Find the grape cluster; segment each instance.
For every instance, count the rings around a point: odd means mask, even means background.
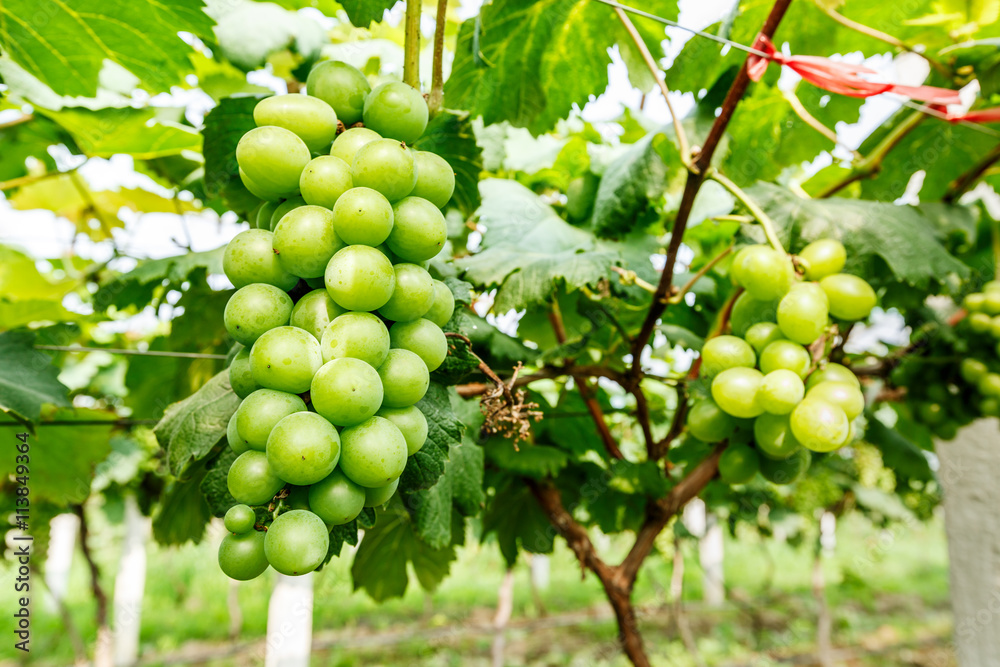
[[[719,462],[720,477],[728,483],[747,483],[760,471],[765,478],[776,483],[789,483],[799,477],[811,463],[811,452],[829,452],[850,442],[854,431],[852,423],[862,412],[866,403],[857,378],[846,366],[822,361],[816,364],[809,348],[828,331],[831,316],[838,321],[857,321],[867,317],[878,301],[873,288],[861,278],[841,272],[846,262],[846,249],[837,240],[825,239],[806,246],[797,258],[805,279],[800,281],[791,257],[764,244],[742,248],[732,261],[731,276],[744,291],[733,305],[730,321],[732,334],[710,338],[701,349],[700,376],[711,381],[711,397],[696,401],[687,413],[687,429],[692,436],[706,442],[730,441]]]
[[[262,202],[250,229],[233,237],[224,254],[224,271],[237,289],[224,310],[225,329],[242,346],[228,369],[232,388],[243,400],[228,425],[227,441],[237,455],[228,472],[228,489],[238,503],[225,514],[226,535],[219,549],[219,566],[231,578],[245,580],[260,575],[269,565],[285,575],[300,575],[316,569],[326,558],[331,527],[353,521],[365,508],[385,504],[395,492],[408,457],[422,448],[429,429],[424,415],[415,405],[429,388],[429,373],[441,366],[449,349],[441,327],[451,318],[455,304],[450,288],[430,276],[424,264],[441,250],[447,235],[441,208],[452,198],[455,173],[441,157],[409,148],[427,126],[428,109],[421,93],[400,82],[385,83],[372,90],[362,72],[341,62],[323,62],[313,69],[307,80],[308,94],[287,94],[264,99],[254,109],[255,128],[244,134],[235,150],[242,181]]]

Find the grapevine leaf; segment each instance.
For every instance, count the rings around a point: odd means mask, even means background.
[[[205,165],[205,191],[209,197],[220,198],[229,209],[245,213],[259,202],[245,187],[240,178],[235,154],[238,142],[245,133],[256,127],[252,112],[260,98],[254,97],[223,98],[206,116],[203,130]]]
[[[455,174],[455,188],[452,201],[466,217],[472,215],[481,203],[478,187],[479,176],[483,169],[482,151],[477,144],[472,127],[467,115],[460,116],[449,112],[440,112],[431,120],[422,136],[414,143],[414,147],[420,150],[433,152],[447,161]]]
[[[428,425],[428,435],[423,447],[409,458],[400,480],[400,489],[404,492],[412,492],[431,487],[444,472],[450,447],[460,442],[464,426],[456,417],[452,408],[450,396],[452,390],[436,382],[432,382],[425,396],[417,405],[427,419]]]
[[[516,450],[511,441],[499,438],[490,438],[485,445],[486,457],[492,464],[515,474],[539,479],[550,476],[555,476],[569,464],[569,457],[564,451],[551,446],[521,442]]]
[[[405,498],[405,505],[410,509],[415,521],[418,537],[433,548],[443,549],[453,542],[453,508],[466,517],[478,513],[486,499],[482,487],[484,458],[482,449],[465,437],[462,443],[451,446],[444,473],[432,487],[409,495]]]
[[[180,545],[190,541],[198,544],[204,535],[206,526],[213,514],[201,488],[207,473],[205,464],[200,464],[182,479],[174,479],[169,483],[155,512],[152,519],[153,536],[158,543],[164,545]]]
[[[24,331],[7,331],[0,334],[0,363],[4,370],[0,378],[0,409],[20,421],[38,422],[43,404],[70,406],[67,397],[68,390],[58,379],[59,371],[52,363],[51,357],[43,352],[34,349],[35,335]]]
[[[167,463],[172,474],[179,477],[189,469],[193,462],[203,459],[226,434],[229,419],[240,404],[240,398],[231,390],[227,371],[221,371],[196,392],[187,398],[168,407],[163,417],[153,430],[157,439],[167,453]]]
[[[340,4],[347,14],[352,25],[361,28],[368,28],[371,23],[381,21],[385,12],[396,4],[396,0],[341,0]]]
[[[488,505],[482,519],[484,537],[495,532],[501,553],[509,567],[516,563],[519,548],[532,553],[546,554],[552,552],[554,545],[555,531],[528,487],[513,480],[509,480],[498,488]]]
[[[125,107],[94,110],[82,108],[67,108],[59,111],[39,110],[72,136],[79,148],[88,156],[109,157],[116,154],[128,154],[140,159],[149,159],[177,154],[187,151],[200,152],[202,144],[201,136],[193,128],[182,124],[184,109],[162,107],[140,109]]]
[[[927,457],[921,448],[899,433],[897,429],[886,427],[879,419],[875,418],[869,421],[865,435],[866,440],[881,449],[884,465],[906,479],[928,481],[932,480],[936,477],[929,464]]]
[[[102,286],[94,296],[95,310],[102,311],[111,306],[121,309],[132,305],[141,306],[149,303],[157,289],[163,286],[176,290],[196,269],[203,268],[210,274],[223,274],[222,262],[224,251],[224,246],[211,251],[195,252],[159,259],[142,261],[135,269],[114,279]]]
[[[55,170],[56,166],[54,158],[48,153],[49,145],[69,142],[69,137],[54,123],[43,116],[37,116],[29,122],[16,124],[0,129],[0,153],[4,158],[0,165],[0,182],[22,177],[28,175],[27,160],[36,160],[43,166],[46,172]]]
[[[222,448],[220,454],[207,462],[206,467],[207,472],[200,484],[200,489],[206,501],[211,516],[223,517],[227,511],[238,503],[228,491],[228,470],[238,456],[229,446]]]

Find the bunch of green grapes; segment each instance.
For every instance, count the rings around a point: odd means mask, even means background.
[[[734,257],[730,275],[745,290],[734,304],[730,319],[732,334],[709,338],[701,351],[700,376],[711,381],[711,397],[694,402],[687,415],[687,429],[692,436],[707,442],[729,441],[719,463],[720,475],[726,483],[747,483],[760,471],[765,478],[776,483],[791,483],[809,467],[812,452],[830,452],[852,441],[855,434],[854,420],[864,411],[865,401],[858,378],[846,367],[823,359],[816,363],[809,348],[829,330],[830,318],[850,322],[866,319],[878,301],[872,287],[861,278],[841,272],[846,262],[846,249],[838,241],[826,239],[809,244],[797,257],[805,275],[799,278],[790,256],[763,245],[747,246]]]
[[[430,372],[441,366],[449,349],[441,327],[451,318],[455,303],[450,288],[430,276],[425,263],[441,250],[447,235],[442,211],[454,190],[454,171],[440,156],[408,148],[426,128],[429,112],[421,93],[402,83],[386,83],[372,90],[361,72],[341,62],[323,62],[308,75],[307,94],[280,95],[262,100],[253,111],[257,126],[242,137],[236,151],[242,181],[262,202],[253,227],[231,239],[224,256],[224,271],[237,289],[224,310],[225,329],[243,346],[229,368],[230,385],[243,400],[228,426],[228,443],[238,455],[228,472],[228,489],[238,503],[224,517],[229,533],[219,547],[219,567],[231,578],[245,580],[260,575],[269,565],[285,575],[300,575],[316,569],[326,558],[331,527],[353,521],[365,508],[385,504],[395,492],[408,458],[424,445],[429,425],[416,405],[428,389]]]

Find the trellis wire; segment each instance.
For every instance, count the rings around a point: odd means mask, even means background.
[[[159,351],[109,348],[97,347],[75,346],[35,345],[35,349],[54,351],[77,352],[104,352],[112,354],[143,356],[223,360],[227,359],[228,355],[189,352]]]

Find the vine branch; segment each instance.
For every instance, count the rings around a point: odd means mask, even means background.
[[[733,245],[730,245],[719,254],[713,258],[693,275],[685,285],[684,285],[671,296],[669,300],[669,304],[677,304],[681,302],[686,294],[694,287],[696,283],[717,265],[721,261],[732,252]]]
[[[100,582],[100,573],[98,565],[94,559],[88,543],[89,531],[85,511],[83,505],[74,505],[73,510],[79,520],[79,533],[81,550],[88,567],[91,580],[91,590],[96,602],[95,622],[100,636],[100,629],[107,626],[108,616],[108,598]]]
[[[968,190],[998,161],[1000,161],[1000,145],[997,145],[982,159],[971,168],[953,181],[949,186],[943,198],[944,202],[953,203]]]
[[[448,0],[438,0],[436,11],[436,22],[433,45],[432,78],[431,89],[428,100],[429,111],[431,116],[436,115],[442,107],[444,78],[443,73],[443,62]]]
[[[713,168],[708,171],[707,176],[724,187],[737,198],[761,225],[769,242],[775,250],[783,254],[786,252],[775,230],[773,221],[769,217],[751,197],[731,180],[719,171]]]
[[[404,48],[404,63],[403,82],[419,90],[420,86],[419,67],[420,33],[421,0],[406,0]]]

